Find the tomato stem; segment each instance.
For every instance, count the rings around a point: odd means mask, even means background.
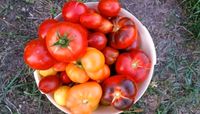
[[[70,41],[72,41],[68,38],[67,34],[64,34],[62,37],[58,31],[57,33],[58,38],[59,36],[59,40],[52,45],[54,46],[58,46],[65,47],[69,46]]]

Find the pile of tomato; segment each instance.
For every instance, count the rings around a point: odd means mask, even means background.
[[[76,1],[70,1],[65,3],[62,12],[63,21],[60,21],[52,19],[48,19],[42,22],[38,29],[38,38],[28,42],[24,50],[24,59],[26,64],[30,67],[38,71],[42,78],[39,83],[39,89],[46,94],[50,93],[53,94],[55,102],[59,105],[67,107],[73,114],[88,114],[95,110],[100,105],[112,106],[120,110],[127,110],[133,103],[138,90],[137,86],[144,81],[147,77],[151,66],[151,62],[148,56],[140,49],[141,43],[137,28],[133,20],[127,17],[118,16],[121,10],[121,6],[118,0],[100,0],[98,6],[97,10],[89,8],[83,3]]]

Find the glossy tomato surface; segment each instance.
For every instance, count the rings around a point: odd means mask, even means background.
[[[91,79],[96,81],[100,83],[101,82],[110,76],[110,67],[109,69],[108,65],[104,65],[104,67],[99,70],[95,72],[87,72],[88,75]]]
[[[88,41],[88,45],[91,47],[93,47],[99,50],[101,50],[105,48],[107,44],[107,40],[106,36],[102,33],[98,32],[93,33],[89,34]]]
[[[49,31],[46,38],[46,44],[49,51],[52,56],[58,61],[63,62],[67,62],[74,61],[78,59],[85,54],[87,47],[87,38],[88,34],[87,32],[81,25],[68,22],[61,22],[55,26],[49,30]]]
[[[102,52],[103,53],[105,57],[105,61],[107,65],[111,65],[114,64],[117,59],[117,58],[119,55],[119,51],[115,49],[110,47],[107,47],[103,49]]]
[[[81,15],[80,19],[80,23],[87,28],[91,29],[95,29],[99,27],[101,24],[102,20],[102,16],[99,14],[93,11],[89,11],[91,12],[83,13],[85,14]]]
[[[55,61],[53,57],[52,57],[48,51],[44,41],[40,39],[34,39],[36,40],[32,40],[27,43],[24,50],[24,59],[26,64],[30,67],[34,69],[41,70],[45,70],[51,68],[54,64]]]
[[[86,5],[83,3],[73,0],[65,3],[63,8],[62,11],[62,15],[65,21],[73,22],[78,23],[80,19],[80,16],[85,13],[86,13],[88,9]]]
[[[98,8],[100,12],[103,16],[109,17],[113,17],[118,16],[119,12],[120,12],[121,8],[120,4],[118,0],[100,0],[98,6]]]
[[[104,67],[105,63],[105,58],[102,52],[98,50],[95,48],[93,48],[89,47],[88,49],[87,47],[87,52],[85,54],[81,59],[81,63],[84,69],[89,72],[96,72],[102,68]]]
[[[112,20],[114,26],[113,31],[110,35],[110,39],[111,45],[113,48],[120,49],[125,49],[130,46],[131,46],[132,43],[136,40],[138,32],[134,22],[129,18],[127,17],[117,17]]]
[[[102,19],[101,25],[96,29],[96,31],[106,34],[110,32],[112,32],[113,28],[113,24],[107,19],[103,18]]]
[[[48,20],[44,20],[40,25],[38,29],[38,34],[40,39],[45,39],[46,36],[49,29],[55,25],[57,22],[58,24],[58,21],[54,19],[46,19]]]
[[[98,107],[102,94],[102,89],[100,85],[96,82],[87,82],[85,83],[73,86],[69,91],[67,99],[67,105],[66,105],[70,110],[73,114],[90,114]]]
[[[146,80],[149,72],[149,70],[150,72],[151,62],[148,56],[142,51],[135,51],[137,50],[129,52],[128,53],[124,53],[120,55],[119,56],[116,63],[116,70],[118,74],[121,74],[128,75],[134,80],[135,80],[136,83],[140,83]]]
[[[72,82],[80,83],[84,83],[88,81],[89,79],[89,77],[86,72],[83,68],[83,67],[78,64],[77,64],[72,63],[68,64],[66,68],[66,72],[70,80],[74,81]]]
[[[134,101],[135,97],[137,93],[137,88],[133,80],[129,79],[128,76],[124,75],[115,75],[105,80],[102,85],[103,93],[103,95],[101,99],[101,103],[105,105],[111,105],[115,107],[116,109],[120,110],[124,110],[130,108]]]
[[[59,87],[61,83],[59,77],[55,75],[51,75],[53,76],[48,76],[41,79],[39,83],[39,89],[43,92],[47,94],[48,93],[54,92],[58,87],[59,89]]]
[[[60,74],[61,81],[65,84],[69,84],[71,81],[66,73],[66,71],[62,71]]]

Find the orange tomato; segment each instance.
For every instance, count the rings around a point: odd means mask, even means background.
[[[82,66],[72,63],[68,64],[66,68],[66,72],[68,76],[70,79],[71,80],[74,82],[79,83],[84,83],[88,81],[89,79],[88,75],[87,74],[83,68],[82,67]]]
[[[53,67],[55,71],[65,71],[66,69],[67,63],[63,62],[59,62],[55,63]]]
[[[95,72],[101,69],[101,67],[102,69],[105,63],[105,58],[103,54],[103,53],[98,50],[94,48],[87,48],[87,52],[85,54],[81,59],[81,62],[84,69],[89,72]]]
[[[73,86],[69,91],[68,93],[66,106],[68,107],[73,114],[90,114],[97,108],[101,98],[102,94],[102,89],[100,85],[96,82],[86,82],[86,83]]]
[[[88,76],[93,80],[98,81],[96,82],[101,82],[110,76],[110,70],[108,66],[108,65],[105,64],[103,68],[102,68],[96,72],[87,72]]]

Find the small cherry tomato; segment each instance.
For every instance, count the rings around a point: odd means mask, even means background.
[[[119,51],[110,47],[107,47],[103,49],[102,52],[103,53],[105,57],[105,61],[107,65],[111,65],[116,61],[118,56],[119,56]]]
[[[39,83],[39,89],[43,92],[47,94],[48,93],[50,93],[54,91],[59,87],[61,83],[58,76],[54,75],[50,76],[48,76],[41,79]]]
[[[43,76],[44,77],[52,75],[56,75],[57,73],[57,71],[53,70],[55,69],[51,67],[50,69],[44,70],[39,70],[39,74]]]
[[[147,55],[142,51],[135,51],[137,50],[129,52],[128,53],[124,53],[120,55],[119,56],[116,63],[116,70],[118,74],[122,74],[130,76],[133,80],[135,80],[136,83],[138,83],[142,82],[147,79],[148,74],[150,70],[151,64],[151,62]]]
[[[85,13],[86,13],[88,9],[86,5],[80,2],[76,1],[70,1],[65,3],[63,8],[62,11],[62,15],[65,21],[73,22],[78,23],[80,19],[80,16]]]
[[[110,32],[112,32],[113,28],[113,24],[108,20],[104,18],[103,17],[101,24],[96,30],[96,31],[106,34]]]
[[[102,52],[101,52],[95,48],[90,48],[92,47],[88,48],[87,47],[87,52],[85,54],[81,59],[81,63],[84,69],[89,72],[95,72],[101,69],[101,67],[102,69],[105,63],[105,58]]]
[[[96,81],[100,83],[101,82],[110,76],[110,70],[108,66],[106,65],[104,65],[104,67],[96,72],[87,72],[88,75],[91,79]]]
[[[36,40],[32,40],[28,42],[24,50],[24,59],[26,64],[30,67],[34,69],[41,70],[45,70],[50,68],[54,65],[55,61],[53,57],[52,57],[48,51],[44,41],[40,39],[34,39]]]
[[[133,80],[127,78],[129,77],[125,75],[117,75],[110,77],[105,80],[102,85],[103,93],[101,100],[101,103],[104,105],[111,105],[115,107],[115,108],[119,110],[123,110],[127,109],[131,107],[134,101],[135,97],[137,93],[137,88]]]
[[[94,32],[96,33],[89,34],[88,41],[88,45],[95,48],[99,50],[101,50],[106,47],[107,42],[107,38],[106,37],[103,33],[98,32]]]
[[[98,8],[100,12],[103,16],[109,17],[113,17],[118,16],[119,12],[120,12],[121,8],[120,4],[118,0],[100,0],[98,6]]]
[[[125,49],[130,46],[131,46],[132,43],[136,40],[138,32],[134,22],[129,18],[127,17],[116,17],[116,18],[112,20],[112,21],[114,25],[113,31],[110,35],[111,39],[110,37],[111,46],[114,48],[119,49]]]
[[[66,72],[68,76],[70,79],[71,80],[74,82],[79,83],[84,83],[88,81],[89,79],[88,75],[87,74],[83,68],[80,64],[69,63],[66,68]]]
[[[46,19],[48,20],[44,20],[40,25],[38,29],[38,34],[40,39],[45,39],[46,36],[49,29],[57,23],[58,23],[58,21],[54,19]]]
[[[90,114],[98,107],[102,94],[102,89],[100,85],[96,82],[87,82],[85,83],[73,86],[69,91],[68,94],[66,106],[68,107],[73,114]]]
[[[91,29],[95,29],[99,27],[100,27],[102,20],[102,16],[97,13],[96,13],[92,11],[85,13],[82,15],[81,15],[80,19],[80,23],[87,28]]]
[[[54,99],[57,104],[61,106],[66,106],[68,93],[70,88],[67,86],[62,86],[58,88],[54,93]]]
[[[65,71],[66,69],[67,63],[63,62],[56,62],[53,67],[55,71]]]
[[[71,81],[66,73],[66,71],[62,71],[60,75],[61,81],[65,84],[69,84]]]

